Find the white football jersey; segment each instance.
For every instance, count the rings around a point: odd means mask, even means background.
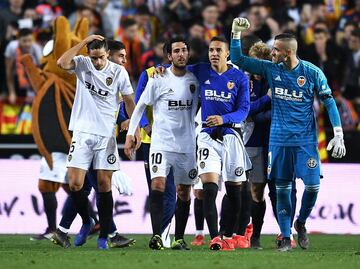
[[[108,61],[105,67],[101,70],[96,70],[89,57],[79,56],[74,57],[75,67],[75,71],[77,78],[76,93],[70,119],[69,130],[74,131],[79,131],[109,137],[113,135],[115,130],[116,118],[120,100],[120,93],[123,95],[131,95],[133,92],[128,73],[124,67]]]
[[[194,119],[198,105],[199,95],[199,85],[197,79],[191,72],[187,72],[184,76],[176,76],[171,72],[170,67],[166,69],[163,77],[156,78],[154,79],[150,78],[145,89],[140,98],[144,104],[153,106],[153,114],[154,120],[152,128],[151,145],[152,149],[182,153],[190,153],[195,151],[195,123]]]

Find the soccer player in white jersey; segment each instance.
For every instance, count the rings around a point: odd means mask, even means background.
[[[165,179],[172,167],[177,193],[177,197],[175,217],[176,221],[175,232],[175,238],[171,245],[172,249],[185,250],[189,249],[183,238],[189,213],[191,184],[197,176],[195,152],[195,124],[194,120],[198,104],[198,82],[194,75],[185,69],[189,58],[189,49],[185,40],[181,38],[170,39],[167,45],[167,53],[171,66],[166,69],[164,76],[156,79],[149,79],[148,83],[138,102],[130,123],[125,145],[125,152],[130,159],[135,148],[134,133],[146,105],[152,105],[154,119],[149,158],[150,162],[152,183],[151,182],[150,207],[153,235],[149,243],[149,247],[156,250],[164,249],[161,237],[161,227],[163,211],[163,198],[165,187]]]
[[[98,249],[107,249],[107,238],[112,217],[113,201],[111,190],[111,179],[113,171],[119,170],[119,159],[115,135],[116,116],[121,94],[126,106],[126,111],[131,115],[135,106],[132,95],[133,91],[128,74],[124,67],[108,61],[109,54],[107,44],[103,36],[91,35],[64,53],[58,60],[58,64],[62,69],[74,71],[77,77],[76,93],[69,125],[69,130],[73,131],[73,135],[67,162],[69,185],[76,209],[82,218],[83,224],[81,229],[74,242],[75,246],[80,246],[84,244],[94,222],[89,216],[87,205],[87,197],[82,189],[86,172],[92,163],[97,173],[99,193],[99,210],[100,232],[98,242]],[[87,46],[89,56],[76,56],[84,46]]]

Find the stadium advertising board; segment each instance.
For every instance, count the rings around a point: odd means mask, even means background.
[[[40,233],[44,231],[47,225],[41,195],[37,188],[39,173],[40,161],[34,160],[5,160],[0,160],[1,181],[0,196],[0,233],[7,234],[13,234]],[[360,234],[360,189],[358,185],[360,174],[360,164],[323,164],[324,179],[321,180],[321,187],[317,203],[308,222],[307,227],[310,232],[338,234]],[[114,199],[114,218],[119,231],[123,234],[140,233],[151,233],[150,215],[146,208],[146,202],[148,191],[142,162],[122,162],[121,167],[132,179],[133,196],[120,196],[115,188],[113,189]],[[263,234],[278,233],[279,231],[272,212],[266,189],[267,208],[263,230]],[[62,207],[67,194],[62,189],[57,193],[58,203],[58,211],[57,222],[60,221]],[[195,230],[193,211],[193,206],[191,206],[190,218],[185,233],[192,234]],[[297,208],[300,206],[303,187],[301,180],[297,180],[298,194]],[[71,228],[71,232],[75,233],[80,228],[80,218],[78,217]],[[219,210],[223,192],[218,195],[217,204]],[[90,197],[93,204],[95,203],[93,193]]]

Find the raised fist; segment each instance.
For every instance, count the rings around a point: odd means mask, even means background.
[[[239,17],[234,19],[233,18],[232,29],[232,33],[238,33],[242,31],[244,31],[250,28],[250,24],[248,20],[245,18]]]

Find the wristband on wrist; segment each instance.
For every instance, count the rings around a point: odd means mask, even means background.
[[[237,40],[241,38],[241,32],[233,32],[233,39],[237,39]]]
[[[339,136],[343,138],[343,131],[342,127],[335,127],[333,128],[334,136]]]

